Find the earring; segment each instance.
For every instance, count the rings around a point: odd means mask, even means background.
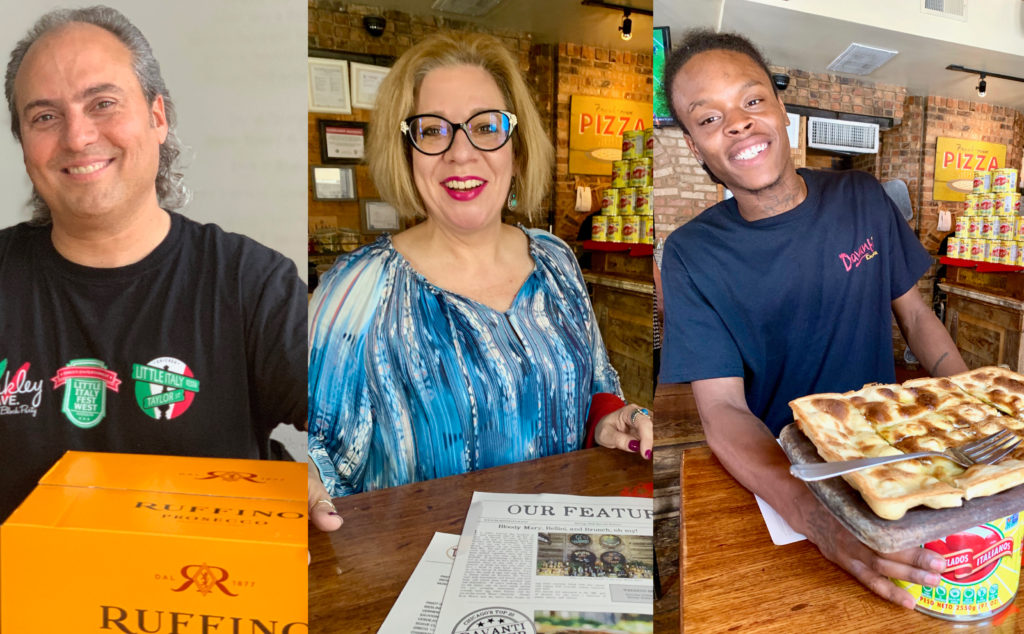
[[[515,180],[513,176],[507,202],[507,206],[510,211],[514,211],[518,204],[517,194]]]

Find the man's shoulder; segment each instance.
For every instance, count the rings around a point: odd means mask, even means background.
[[[711,234],[721,231],[727,231],[734,227],[730,221],[731,207],[734,203],[729,200],[723,200],[706,209],[698,215],[672,231],[666,241],[666,247],[678,247],[684,244],[703,241]]]
[[[26,221],[0,229],[0,242],[7,242],[43,234],[49,231],[49,225],[42,225],[36,224]]]
[[[30,257],[32,252],[28,250],[29,245],[34,244],[42,236],[49,236],[50,225],[42,225],[23,222],[0,230],[0,262],[10,257]]]
[[[853,188],[861,190],[865,189],[877,191],[882,191],[880,182],[875,176],[865,171],[852,169],[848,170],[834,170],[802,168],[797,172],[802,175],[809,186],[824,190]]]
[[[181,230],[178,235],[182,247],[179,252],[190,261],[197,263],[201,271],[217,271],[218,275],[245,280],[247,284],[256,283],[269,277],[285,275],[298,278],[294,262],[283,254],[245,235],[225,230],[215,223],[202,223],[178,214],[178,220],[181,224]]]

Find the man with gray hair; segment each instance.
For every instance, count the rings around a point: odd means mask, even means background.
[[[13,134],[22,146],[25,167],[33,185],[34,220],[0,231],[0,466],[0,521],[4,520],[49,466],[67,449],[251,458],[269,458],[269,432],[281,421],[303,426],[306,414],[305,289],[289,259],[247,238],[189,220],[173,210],[188,202],[187,191],[174,163],[180,149],[174,134],[175,110],[147,40],[123,15],[108,7],[54,11],[43,16],[13,50],[4,81]]]

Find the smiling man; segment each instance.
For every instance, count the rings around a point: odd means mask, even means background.
[[[180,146],[174,134],[175,109],[147,40],[123,15],[107,7],[51,12],[42,17],[13,50],[4,83],[14,137],[21,143],[26,171],[33,185],[34,220],[0,231],[0,485],[0,522],[29,492],[42,473],[67,449],[249,458],[269,458],[269,432],[280,422],[305,424],[305,289],[291,261],[247,238],[189,220],[173,210],[185,205],[189,196],[175,165]]]
[[[866,548],[821,506],[803,483],[788,475],[789,462],[774,439],[792,416],[787,402],[806,394],[855,390],[867,383],[895,381],[891,327],[893,312],[909,345],[934,376],[967,370],[946,330],[922,299],[915,285],[932,261],[875,178],[861,172],[826,172],[794,168],[786,128],[789,119],[762,56],[748,40],[736,35],[694,30],[673,52],[665,67],[666,96],[691,151],[714,181],[729,187],[735,198],[720,202],[674,232],[666,243],[663,267],[666,327],[660,382],[691,383],[709,446],[727,469],[744,486],[768,501],[794,528],[805,535],[829,558],[879,595],[910,608],[912,596],[889,581],[890,577],[935,586],[943,559],[921,548],[883,555]]]

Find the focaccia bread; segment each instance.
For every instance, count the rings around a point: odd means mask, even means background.
[[[1024,377],[1003,368],[983,368],[947,378],[916,379],[900,385],[872,384],[846,394],[817,394],[796,399],[790,403],[800,430],[813,442],[826,462],[928,450],[939,451],[963,445],[1006,428],[1024,437]],[[995,465],[974,466],[966,470],[950,460],[931,458],[903,461],[851,473],[843,476],[862,496],[876,514],[885,519],[899,519],[910,508],[920,505],[936,508],[960,506],[963,500],[990,495],[1024,482],[1024,448]]]

